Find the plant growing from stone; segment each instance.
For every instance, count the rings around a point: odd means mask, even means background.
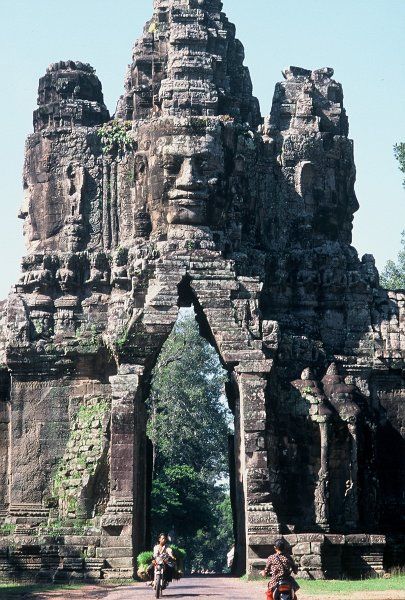
[[[134,145],[134,141],[130,134],[132,127],[132,123],[128,121],[113,120],[98,129],[97,134],[101,141],[103,153],[108,154],[122,154],[126,151],[132,149]]]

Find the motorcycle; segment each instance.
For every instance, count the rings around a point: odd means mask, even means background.
[[[274,600],[295,600],[296,596],[292,582],[288,578],[284,578],[279,580],[276,587],[273,591],[273,596]]]
[[[154,565],[154,575],[153,588],[155,592],[155,597],[160,599],[163,595],[163,590],[168,586],[168,582],[165,579],[165,574],[166,566],[174,567],[171,563],[170,559],[160,556],[155,558]]]

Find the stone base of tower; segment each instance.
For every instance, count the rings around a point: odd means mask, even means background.
[[[102,578],[107,579],[124,579],[133,578],[135,574],[135,570],[134,566],[135,562],[134,555],[135,551],[133,541],[132,531],[133,525],[133,502],[130,498],[110,500],[106,512],[101,520],[102,530],[100,541],[100,547],[96,549],[96,557],[103,560]]]
[[[357,534],[349,535],[309,533],[283,535],[283,537],[290,545],[292,555],[298,567],[298,577],[306,579],[337,579],[346,578],[357,579],[383,575],[386,568],[391,567],[389,556],[395,551],[392,542],[383,535]],[[272,545],[280,535],[264,536],[250,536],[248,552],[248,574],[253,577],[258,575],[264,568],[268,556],[274,552]],[[400,544],[397,539],[395,546],[398,550]]]
[[[131,537],[120,536],[118,542],[116,537],[102,535],[100,530],[94,530],[82,535],[76,535],[68,532],[53,536],[20,535],[16,534],[0,537],[0,580],[14,580],[61,583],[80,581],[113,580],[130,578],[134,575]],[[403,564],[405,544],[405,535],[389,537],[380,535],[360,534],[350,535],[307,533],[283,535],[291,547],[292,554],[299,568],[298,577],[308,579],[336,579],[343,578],[360,579],[365,577],[380,576],[389,568]],[[273,552],[272,544],[281,534],[269,535],[251,535],[249,539],[247,569],[249,576],[257,576],[264,567],[267,556]]]

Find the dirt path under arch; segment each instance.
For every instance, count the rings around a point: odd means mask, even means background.
[[[219,600],[265,600],[264,591],[266,587],[262,584],[252,583],[248,584],[237,579],[208,577],[196,577],[194,578],[187,578],[178,583],[173,584],[169,589],[164,592],[164,598],[180,599]],[[135,584],[121,587],[107,586],[89,586],[76,590],[52,591],[22,596],[20,600],[152,600],[154,596],[152,589],[143,584]],[[353,593],[349,595],[319,595],[313,596],[300,592],[299,600],[405,600],[405,590],[403,591],[371,592]]]

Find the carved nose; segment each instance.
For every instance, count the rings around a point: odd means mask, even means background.
[[[202,181],[200,180],[196,171],[194,163],[193,158],[185,158],[182,166],[180,174],[176,181],[176,188],[186,190],[191,190],[200,189],[202,185]]]

